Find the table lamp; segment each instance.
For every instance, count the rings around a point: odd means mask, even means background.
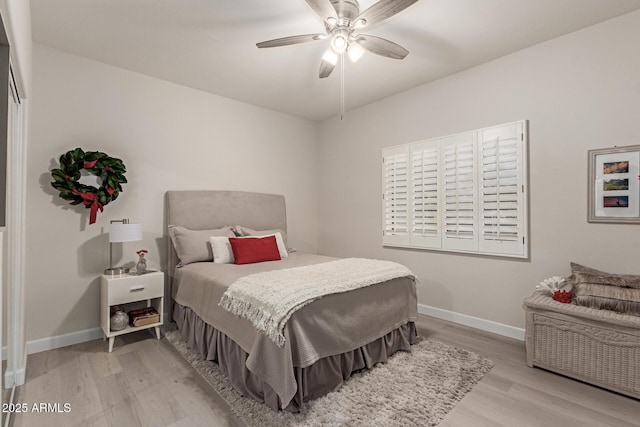
[[[120,220],[111,220],[109,227],[110,257],[110,268],[104,270],[104,275],[119,275],[129,273],[129,268],[121,267],[113,267],[113,243],[136,241],[142,240],[142,228],[140,224],[136,223],[130,223],[128,219],[124,219]]]

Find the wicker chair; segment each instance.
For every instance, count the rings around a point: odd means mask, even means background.
[[[524,300],[523,307],[526,313],[526,338],[527,364],[531,367],[535,366],[633,397],[640,400],[640,317],[556,302],[549,296],[537,292]]]

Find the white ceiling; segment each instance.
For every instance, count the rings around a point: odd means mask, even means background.
[[[321,57],[328,45],[328,40],[271,49],[256,49],[256,42],[293,35],[324,32],[323,25],[304,0],[31,0],[33,41],[71,53],[190,87],[305,118],[323,120],[340,112],[340,75],[338,66],[328,79],[319,80],[318,71]],[[640,0],[421,0],[403,12],[365,33],[393,40],[411,52],[402,62],[367,53],[358,63],[347,62],[345,70],[346,108],[351,109],[522,49],[640,8]],[[360,0],[361,11],[373,4],[376,0]]]

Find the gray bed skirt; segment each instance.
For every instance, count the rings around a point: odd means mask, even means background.
[[[295,377],[298,391],[293,400],[286,405],[285,410],[298,413],[303,403],[320,397],[337,388],[354,373],[363,369],[369,369],[379,362],[384,362],[397,351],[411,351],[411,345],[416,342],[417,334],[414,322],[410,322],[392,331],[384,336],[352,351],[324,358],[307,367],[296,367]],[[216,362],[238,392],[265,404],[278,411],[282,405],[275,391],[266,383],[246,368],[247,353],[230,338],[207,323],[188,307],[174,303],[173,317],[183,338],[192,349],[196,349],[205,359]]]

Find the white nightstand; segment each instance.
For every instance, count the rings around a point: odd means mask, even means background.
[[[109,337],[109,352],[112,352],[114,340],[116,336],[154,327],[157,339],[160,339],[160,327],[163,323],[164,297],[164,272],[151,272],[143,275],[131,275],[127,274],[117,276],[101,275],[101,326],[105,335],[105,339]],[[160,322],[138,327],[127,326],[124,330],[110,331],[110,310],[111,306],[119,306],[126,312],[133,308],[148,307],[153,306],[160,315]]]

